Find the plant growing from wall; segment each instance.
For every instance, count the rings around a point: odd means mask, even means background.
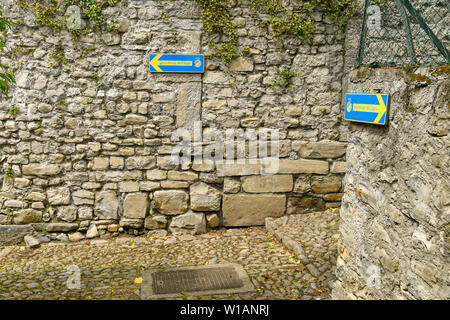
[[[64,49],[62,43],[62,39],[59,39],[54,51],[50,54],[50,57],[54,60],[54,64],[60,67],[61,66],[65,64],[69,61],[65,56]]]
[[[0,63],[0,96],[7,96],[11,86],[15,81],[14,72],[8,69],[8,67]],[[0,50],[3,50],[5,46],[7,29],[12,27],[12,23],[10,20],[3,18],[3,13],[1,5],[0,8]]]
[[[294,72],[293,72],[286,70],[281,70],[276,73],[270,80],[272,88],[290,89],[292,87],[293,83],[293,79],[298,76],[302,74]]]
[[[56,32],[63,30],[69,31],[72,35],[74,39],[78,39],[82,33],[80,30],[68,28],[65,13],[67,8],[72,5],[78,6],[81,10],[82,14],[86,17],[89,22],[90,29],[94,31],[106,29],[113,31],[118,31],[114,24],[107,25],[102,11],[107,7],[117,5],[124,2],[123,0],[38,0],[19,0],[18,5],[24,10],[30,10],[34,15],[35,23],[40,26],[45,26],[50,28]],[[88,29],[83,32],[87,32],[90,30]]]
[[[248,5],[256,18],[260,20],[259,27],[268,27],[274,37],[279,39],[283,35],[290,35],[299,39],[303,42],[311,41],[315,28],[315,22],[310,18],[310,14],[317,11],[322,13],[335,21],[336,25],[343,29],[356,11],[356,5],[355,0],[296,0],[299,9],[295,11],[289,10],[284,7],[281,0],[240,0],[240,4]],[[237,56],[236,42],[238,38],[236,28],[232,21],[233,17],[230,13],[232,6],[232,1],[228,0],[195,0],[201,9],[204,30],[208,38],[208,44],[215,51],[210,55],[220,57],[227,64]],[[269,19],[263,20],[259,18],[260,14],[270,15]],[[222,43],[218,45],[217,40]]]
[[[18,107],[16,106],[11,106],[13,107],[9,108],[8,113],[10,115],[16,115],[18,111]]]
[[[13,178],[14,174],[14,172],[11,166],[9,166],[5,171],[3,175],[3,180],[6,181],[7,181]]]

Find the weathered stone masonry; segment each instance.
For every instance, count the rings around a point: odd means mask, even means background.
[[[450,295],[448,282],[449,258],[449,240],[450,194],[449,150],[450,144],[448,133],[450,83],[447,74],[436,74],[433,69],[420,68],[412,77],[402,70],[384,69],[356,69],[350,75],[351,82],[349,87],[352,92],[360,92],[375,87],[391,94],[390,125],[385,128],[372,127],[354,124],[349,126],[349,144],[347,152],[347,171],[344,182],[346,190],[341,211],[339,250],[336,273],[338,280],[334,289],[334,297],[340,299],[448,299]]]
[[[347,153],[347,171],[344,179],[345,193],[340,212],[341,216],[336,275],[338,279],[333,288],[333,299],[450,299],[449,270],[450,165],[450,142],[448,133],[450,116],[450,81],[448,75],[448,66],[408,70],[388,68],[384,69],[354,68],[358,45],[361,20],[355,20],[349,27],[347,32],[344,86],[346,92],[373,92],[378,89],[391,95],[391,105],[388,126],[382,127],[351,123],[342,132],[348,142]],[[359,1],[360,9],[364,1]]]
[[[339,206],[343,193],[341,179],[345,171],[345,142],[341,141],[340,105],[342,93],[341,80],[343,72],[343,35],[332,36],[337,29],[331,21],[314,14],[317,26],[312,44],[303,44],[295,38],[274,39],[265,28],[260,28],[247,7],[236,7],[232,11],[239,36],[238,46],[249,47],[249,54],[233,61],[229,68],[219,60],[207,58],[207,70],[204,75],[178,74],[149,74],[149,52],[182,53],[208,53],[209,49],[203,35],[199,9],[193,1],[171,1],[163,6],[170,23],[161,18],[162,5],[157,1],[129,1],[129,5],[107,8],[104,13],[107,19],[119,18],[118,32],[92,33],[82,36],[79,43],[72,43],[69,34],[52,35],[50,29],[34,26],[33,14],[18,7],[14,1],[3,1],[6,18],[24,18],[8,35],[8,50],[19,48],[17,58],[11,61],[2,55],[1,62],[16,69],[17,84],[12,93],[12,99],[0,103],[0,158],[2,170],[13,174],[3,177],[0,198],[0,224],[33,224],[37,229],[55,232],[89,231],[88,237],[126,230],[137,235],[146,230],[158,230],[152,234],[164,234],[166,229],[174,233],[201,233],[218,226],[243,226],[264,224],[263,218]],[[204,132],[212,128],[272,128],[280,130],[280,172],[273,176],[261,176],[262,164],[236,165],[218,168],[214,165],[179,166],[169,161],[174,143],[170,138],[176,128],[191,128],[196,120],[202,120]],[[292,88],[271,87],[272,76],[284,69],[304,74],[294,78]],[[65,57],[70,61],[59,67],[54,66],[50,56],[61,37]],[[7,112],[13,106],[18,106],[17,115]]]

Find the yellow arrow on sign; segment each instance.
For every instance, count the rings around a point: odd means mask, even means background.
[[[379,103],[378,105],[368,104],[353,104],[353,111],[369,112],[373,112],[378,113],[378,115],[374,121],[374,123],[379,123],[380,120],[387,110],[386,106],[382,98],[382,94],[376,94]]]
[[[159,66],[192,66],[192,61],[183,61],[163,60],[159,60],[163,54],[158,54],[150,61],[150,65],[154,67],[154,69],[158,72],[163,72]]]

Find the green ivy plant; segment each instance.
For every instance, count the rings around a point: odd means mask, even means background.
[[[8,69],[8,67],[0,63],[0,96],[7,96],[12,84],[16,83],[13,70]],[[12,23],[10,20],[3,18],[3,13],[1,5],[0,7],[0,50],[4,49],[6,41],[6,35],[7,29],[12,27]]]
[[[11,166],[9,166],[5,171],[3,175],[3,180],[6,181],[12,179],[14,175],[14,172]]]
[[[8,113],[10,115],[17,115],[18,109],[19,108],[15,105],[16,106],[11,106],[13,107],[9,108]]]
[[[225,64],[230,64],[233,59],[238,56],[236,47],[236,43],[238,38],[236,29],[232,22],[232,18],[229,12],[231,5],[230,0],[194,0],[197,2],[201,9],[203,24],[203,28],[207,36],[208,44],[214,51],[211,55],[222,59]],[[213,39],[216,34],[227,39],[220,44],[216,44]]]
[[[298,76],[301,76],[301,73],[292,72],[287,70],[282,70],[278,72],[270,79],[270,80],[272,88],[290,89],[292,87],[293,83],[293,79]]]
[[[109,6],[115,6],[125,1],[121,0],[38,0],[19,0],[18,5],[23,9],[32,11],[37,25],[48,27],[55,31],[67,30],[71,33],[74,39],[78,39],[82,33],[81,31],[67,28],[67,23],[65,13],[67,7],[74,5],[78,6],[90,22],[90,28],[93,30],[101,30],[106,29],[112,31],[118,31],[114,24],[107,26],[103,14],[103,9]],[[87,28],[84,32],[89,32]]]
[[[355,0],[295,0],[299,4],[300,10],[294,12],[285,8],[280,0],[240,0],[240,4],[248,5],[254,14],[255,18],[259,19],[260,14],[270,15],[270,19],[260,20],[259,27],[268,27],[274,37],[278,39],[284,35],[289,35],[294,36],[304,42],[312,41],[312,36],[315,30],[315,22],[310,18],[310,14],[317,11],[334,20],[337,26],[342,30],[344,29],[350,19],[356,13],[356,5]],[[200,5],[203,22],[203,27],[208,39],[208,44],[215,51],[210,55],[222,58],[225,64],[229,64],[231,60],[238,56],[236,46],[238,38],[236,28],[233,24],[230,12],[233,2],[229,0],[194,0]],[[220,44],[213,40],[219,38]]]

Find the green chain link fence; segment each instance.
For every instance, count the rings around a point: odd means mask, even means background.
[[[428,66],[450,64],[449,50],[450,46],[450,0],[366,0],[358,60],[358,65],[383,66]]]

